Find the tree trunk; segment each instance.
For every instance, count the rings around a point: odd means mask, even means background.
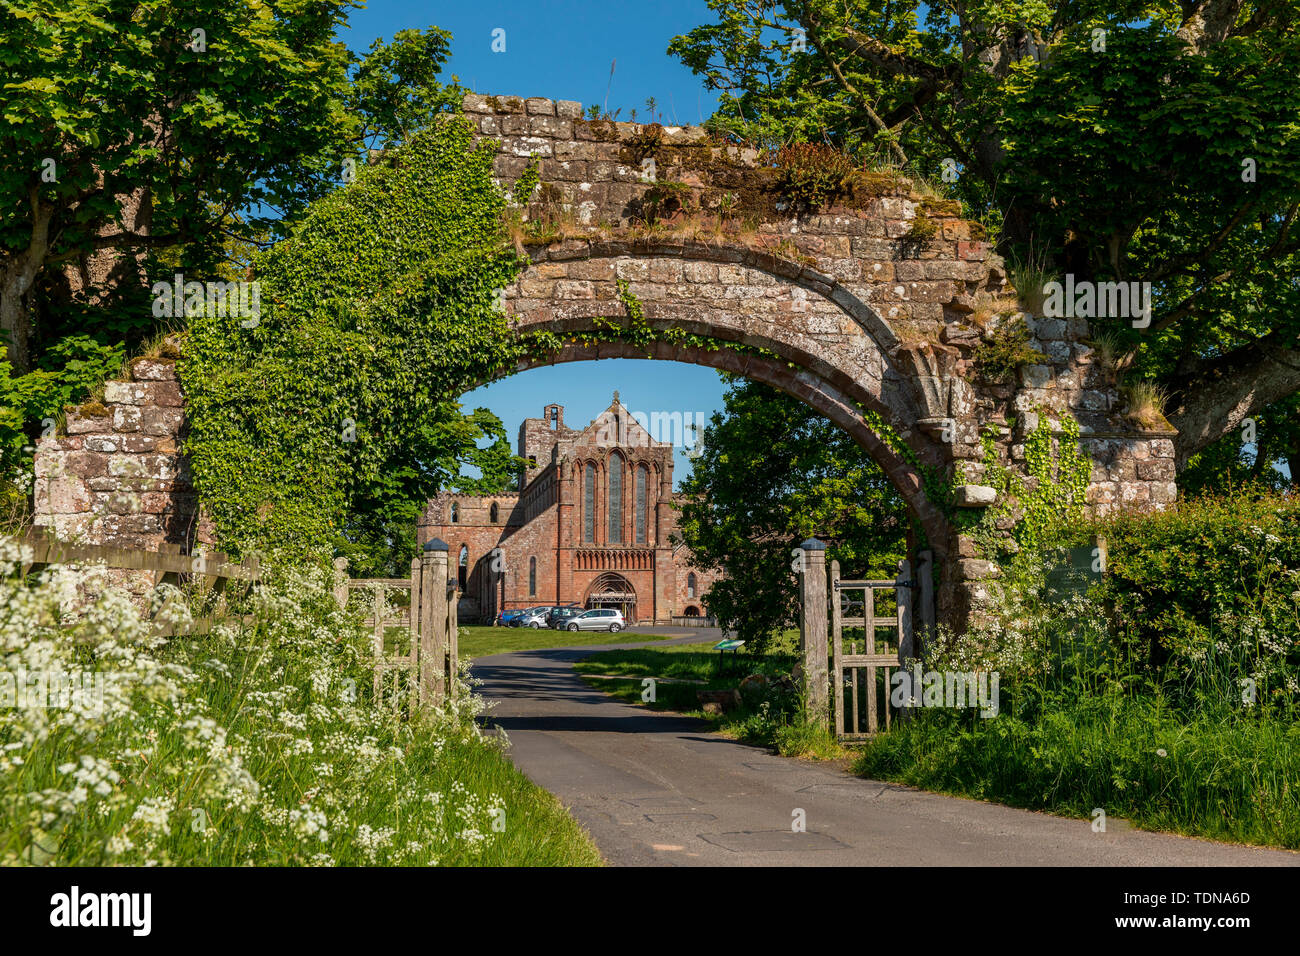
[[[33,220],[31,239],[27,249],[0,259],[0,333],[5,338],[6,357],[16,374],[23,374],[31,370],[29,297],[37,275],[44,264],[48,251],[49,228],[53,215],[53,208],[40,202],[34,188],[31,197]]]
[[[1181,382],[1177,390],[1178,404],[1166,417],[1179,432],[1175,442],[1176,467],[1181,471],[1192,456],[1218,439],[1241,427],[1244,420],[1300,389],[1300,350],[1290,347],[1296,343],[1276,333],[1204,365],[1190,380]]]

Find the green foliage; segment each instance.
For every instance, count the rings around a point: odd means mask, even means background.
[[[124,355],[121,345],[105,345],[86,334],[63,337],[40,356],[36,369],[15,377],[10,363],[0,360],[0,477],[29,477],[34,443],[31,431],[33,424],[45,432],[60,419],[65,406],[83,400],[107,378],[121,369]]]
[[[1092,460],[1080,445],[1079,423],[1068,415],[1060,418],[1060,435],[1054,435],[1047,413],[1039,408],[1039,423],[1024,440],[1026,477],[1000,463],[997,455],[996,426],[987,426],[981,440],[985,453],[983,482],[998,491],[998,504],[983,509],[971,533],[990,558],[995,559],[1008,547],[998,531],[999,525],[1008,526],[1015,543],[1012,548],[1026,547],[1033,550],[1049,543],[1077,539],[1081,532],[1086,493],[1091,478]]]
[[[668,49],[719,92],[718,130],[774,148],[793,141],[827,142],[861,162],[882,159],[935,176],[948,160],[959,175],[950,185],[972,215],[998,227],[1002,254],[1078,280],[1152,282],[1154,312],[1150,328],[1137,330],[1123,317],[1096,320],[1094,332],[1115,332],[1136,355],[1134,372],[1157,380],[1170,392],[1181,453],[1238,427],[1240,416],[1254,414],[1293,393],[1300,379],[1269,364],[1281,348],[1295,348],[1300,330],[1300,289],[1295,282],[1300,235],[1293,227],[1300,190],[1300,101],[1293,78],[1300,73],[1300,7],[1247,1],[1217,29],[1199,6],[1173,3],[983,3],[956,16],[947,5],[879,0],[779,0],[755,4],[740,0],[710,0],[711,20],[674,39]],[[1105,30],[1105,50],[1098,49],[1095,30]]]
[[[356,184],[319,202],[290,237],[257,259],[256,274],[263,284],[263,313],[257,327],[245,330],[235,318],[203,317],[194,321],[180,371],[186,390],[191,431],[187,444],[196,480],[224,547],[310,550],[331,541],[345,515],[364,499],[405,500],[448,477],[448,453],[479,433],[462,433],[459,444],[447,442],[448,412],[441,404],[520,358],[521,352],[497,306],[497,292],[514,280],[520,261],[503,247],[499,230],[504,199],[493,181],[491,141],[474,145],[472,128],[463,118],[449,118],[416,135],[381,164],[363,169]]]
[[[1012,382],[1022,366],[1046,362],[1048,357],[1030,345],[1031,335],[1023,318],[1004,321],[990,336],[979,343],[973,353],[979,377],[989,382],[1003,384]]]
[[[1104,522],[1099,529],[1108,543],[1107,576],[1101,596],[1109,610],[1112,629],[1124,638],[1136,659],[1166,674],[1179,691],[1235,700],[1241,694],[1244,680],[1251,679],[1259,708],[1292,708],[1300,699],[1300,503],[1291,496],[1240,490],[1228,494],[1182,501],[1175,509],[1148,515],[1123,515]]]
[[[459,110],[464,91],[458,84],[443,85],[437,78],[450,55],[451,34],[434,26],[422,31],[409,29],[396,32],[392,41],[375,40],[366,58],[358,60],[346,97],[348,113],[361,119],[362,125],[358,139],[372,148],[383,148],[398,145],[426,126],[434,116]]]
[[[361,58],[349,52],[335,37],[354,3],[342,0],[305,5],[295,0],[262,0],[249,4],[151,0],[126,6],[90,0],[4,3],[5,28],[0,33],[0,118],[0,328],[15,350],[0,392],[0,483],[22,482],[23,447],[32,444],[62,403],[79,400],[103,380],[123,354],[132,355],[165,326],[151,312],[150,282],[181,272],[194,279],[242,280],[257,250],[285,232],[309,203],[336,188],[349,160],[364,167],[367,147],[392,146],[456,103],[461,91],[434,78],[447,58],[449,35],[435,28],[402,31]],[[89,256],[121,256],[108,281],[74,290],[65,272]],[[147,203],[148,234],[134,232],[132,205]],[[195,28],[203,29],[206,50],[191,42]],[[97,258],[89,275],[110,263]]]
[[[1300,847],[1300,810],[1292,782],[1299,771],[1295,724],[1300,705],[1300,507],[1291,496],[1241,491],[1231,495],[1185,501],[1165,513],[1119,515],[1093,527],[1108,542],[1104,576],[1099,584],[1084,575],[1070,587],[1049,586],[1050,572],[1066,557],[1062,548],[1047,544],[1023,548],[990,585],[991,599],[965,636],[942,632],[929,649],[926,668],[997,671],[1001,678],[1001,711],[991,720],[960,712],[927,709],[868,746],[856,772],[938,790],[1087,818],[1095,806],[1143,826],[1232,841]]]
[[[0,693],[11,697],[0,710],[0,865],[113,865],[268,866],[338,865],[598,865],[598,852],[558,802],[515,770],[497,742],[482,738],[473,722],[483,703],[458,679],[453,701],[409,715],[374,697],[370,636],[360,624],[362,609],[341,610],[333,598],[329,567],[302,569],[263,564],[264,580],[251,597],[227,591],[234,614],[208,633],[169,641],[156,638],[157,623],[189,624],[200,601],[164,584],[158,618],[152,621],[92,572],[86,584],[93,606],[71,625],[59,611],[67,569],[27,579],[17,573],[16,554],[0,549],[0,654],[6,673],[21,673],[35,658],[62,675],[74,697],[50,711],[38,706],[13,706],[13,680]]]
[[[848,187],[850,177],[854,169],[854,162],[841,150],[822,143],[797,143],[780,148],[773,157],[773,162],[779,172],[778,187],[783,194],[811,208],[817,208],[839,195]]]
[[[1248,428],[1254,432],[1253,441],[1249,440],[1246,428],[1230,432],[1192,458],[1178,476],[1179,490],[1186,496],[1216,491],[1224,491],[1244,485],[1259,485],[1277,491],[1294,483],[1296,476],[1300,476],[1300,395],[1293,395],[1271,405],[1248,421]]]
[[[711,615],[761,651],[773,632],[797,620],[797,578],[791,568],[791,551],[811,535],[828,541],[828,559],[837,558],[848,572],[892,577],[902,554],[908,516],[903,503],[878,465],[842,430],[800,402],[762,384],[741,381],[727,391],[724,413],[715,414],[705,433],[702,452],[684,486],[679,529],[697,567],[726,570],[728,577],[714,584],[704,601]]]

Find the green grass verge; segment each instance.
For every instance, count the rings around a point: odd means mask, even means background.
[[[760,655],[699,650],[699,646],[675,645],[670,647],[596,652],[573,665],[585,682],[624,702],[657,710],[678,712],[708,721],[716,731],[748,743],[770,748],[785,756],[840,757],[845,752],[828,732],[802,719],[797,694],[769,683],[767,689],[743,694],[740,707],[721,714],[704,713],[697,696],[700,691],[737,689],[742,679],[752,674],[763,674],[771,683],[789,674],[797,659],[793,654],[778,651]],[[654,701],[642,701],[644,678],[656,678]]]
[[[607,632],[573,632],[542,628],[537,629],[462,625],[459,632],[459,652],[462,657],[474,658],[501,653],[562,647],[658,641],[667,639],[673,635],[630,633],[625,630],[613,635]]]
[[[1090,818],[1099,807],[1110,818],[1126,819],[1141,828],[1240,843],[1300,849],[1300,724],[1236,715],[1183,717],[1152,695],[1113,699],[1083,698],[1027,721],[1006,712],[987,720],[929,710],[868,744],[853,768],[861,775],[1078,818]]]
[[[460,680],[448,705],[409,716],[374,698],[369,635],[333,601],[331,571],[266,567],[263,586],[209,633],[164,642],[134,606],[104,586],[89,614],[66,625],[57,613],[64,594],[52,581],[20,578],[0,553],[0,646],[6,665],[31,658],[48,662],[65,696],[0,708],[0,865],[358,866],[553,866],[601,864],[595,845],[552,795],[530,782],[507,758],[498,739],[479,735],[473,721],[482,704]],[[186,594],[165,591],[164,619],[183,623],[191,617]]]

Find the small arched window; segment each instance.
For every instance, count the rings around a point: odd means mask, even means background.
[[[451,523],[459,523],[459,512],[458,503],[452,502],[450,506],[450,519]]]
[[[466,587],[468,574],[469,558],[469,554],[467,545],[462,544],[459,552],[457,580],[459,589],[463,591]]]
[[[697,579],[695,573],[689,573],[687,579],[687,598],[696,598]]]
[[[530,557],[529,562],[529,597],[536,596],[537,570],[537,564],[536,557]]]
[[[492,502],[490,509],[490,522],[494,524],[498,523],[499,519],[499,508],[497,502]]]

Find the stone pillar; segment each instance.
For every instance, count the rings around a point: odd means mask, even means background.
[[[827,595],[825,544],[813,537],[801,543],[802,558],[801,613],[802,651],[807,710],[810,718],[829,729]]]

